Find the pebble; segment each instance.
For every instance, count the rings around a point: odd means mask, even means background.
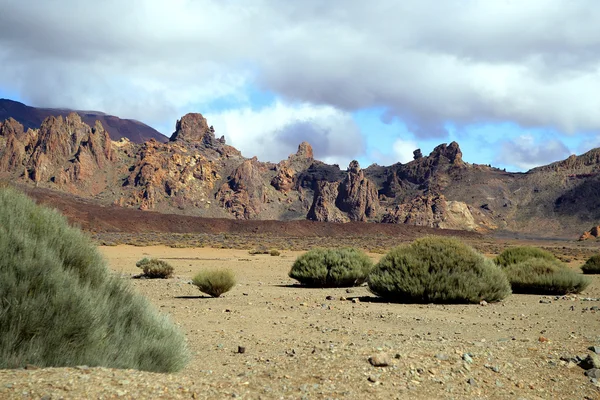
[[[445,354],[441,353],[439,353],[435,355],[435,358],[442,361],[447,361],[449,358],[449,356]]]
[[[388,355],[384,353],[380,353],[374,355],[370,357],[369,358],[368,360],[370,364],[376,367],[385,367],[390,365],[390,359]]]
[[[600,369],[600,356],[597,354],[594,353],[590,354],[586,357],[579,363],[580,367],[586,370],[595,369]]]
[[[544,304],[551,304],[552,302],[551,300],[545,299],[541,299],[540,298],[539,303]]]
[[[464,353],[462,356],[462,359],[466,362],[470,364],[474,363],[472,358],[468,353]]]
[[[600,379],[600,369],[596,368],[592,368],[594,369],[587,370],[585,373],[586,376],[590,378],[596,379]]]
[[[593,352],[597,354],[600,354],[600,346],[590,346],[588,349]]]
[[[334,297],[330,295],[326,297],[326,300],[333,300],[334,298]]]
[[[476,386],[476,382],[474,378],[469,378],[467,381],[468,384],[472,386]]]
[[[352,301],[352,303],[360,303],[360,300],[357,298],[353,298]]]

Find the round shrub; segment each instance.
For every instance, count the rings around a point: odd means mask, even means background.
[[[136,263],[137,267],[142,269],[145,277],[152,279],[166,279],[171,277],[174,272],[174,268],[170,264],[165,261],[154,258],[144,258]]]
[[[584,273],[587,274],[600,274],[600,253],[589,258],[586,262],[581,268]]]
[[[503,267],[503,269],[511,284],[513,292],[517,293],[534,294],[546,294],[561,295],[571,293],[580,293],[591,283],[587,278],[569,269],[558,260],[549,260],[541,258],[532,258],[530,259]]]
[[[225,270],[217,269],[213,270],[201,271],[193,278],[192,283],[202,292],[214,297],[219,297],[230,290],[235,286],[236,282],[234,273],[230,270]]]
[[[438,303],[478,303],[483,300],[490,302],[500,301],[511,293],[510,286],[506,277],[498,266],[472,248],[455,239],[434,237],[427,237],[416,240],[412,244],[394,248],[382,258],[371,273],[368,280],[369,288],[373,293],[389,301],[399,302]]]
[[[329,249],[317,248],[308,251],[296,259],[289,273],[290,277],[299,281],[301,284],[312,287],[345,287],[356,286],[364,283],[373,267],[373,263],[369,257],[363,252],[354,248],[349,248]]]
[[[146,299],[134,292],[125,281],[110,274],[103,259],[89,239],[78,230],[69,226],[65,218],[57,212],[37,205],[24,195],[10,189],[0,189],[0,368],[17,368],[30,364],[42,367],[59,367],[83,365],[165,372],[177,371],[186,364],[187,358],[184,338],[177,328],[152,308]]]
[[[512,247],[505,250],[493,260],[496,264],[504,267],[513,264],[525,261],[534,258],[536,258],[553,261],[558,259],[551,253],[545,250],[535,247],[527,246],[522,246],[518,247]]]

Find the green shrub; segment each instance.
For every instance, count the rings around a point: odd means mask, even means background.
[[[493,260],[498,265],[503,267],[528,260],[534,258],[538,258],[552,261],[558,259],[553,254],[545,250],[539,248],[527,246],[523,246],[519,247],[514,247],[506,249]]]
[[[170,278],[174,272],[174,268],[168,263],[162,260],[154,258],[144,258],[136,263],[137,267],[142,269],[144,274],[147,278],[155,279],[156,278],[163,279]]]
[[[584,273],[587,274],[600,274],[600,253],[589,258],[586,262],[581,268]]]
[[[279,251],[275,249],[271,249],[269,253],[272,256],[279,256],[281,255],[280,251]]]
[[[569,269],[557,260],[549,260],[541,258],[533,258],[503,267],[503,269],[511,284],[513,292],[517,293],[538,294],[548,294],[561,295],[571,293],[578,293],[584,290],[591,283],[587,278]]]
[[[199,288],[200,291],[214,297],[220,297],[220,295],[229,291],[235,286],[236,282],[234,274],[231,270],[226,270],[216,269],[214,270],[201,271],[193,278],[192,283]]]
[[[483,300],[490,302],[500,301],[511,293],[510,286],[506,277],[498,266],[472,248],[455,239],[432,237],[426,237],[416,240],[412,244],[394,248],[381,259],[369,276],[369,289],[375,294],[390,301],[400,302],[469,303],[478,303]]]
[[[373,266],[371,259],[363,252],[354,248],[327,249],[317,248],[309,251],[298,257],[295,261],[289,273],[290,277],[299,281],[301,284],[312,287],[341,287],[356,286],[365,282]]]
[[[37,205],[27,197],[11,189],[0,189],[0,368],[17,368],[30,364],[42,367],[59,367],[83,365],[117,368],[128,368],[160,372],[178,371],[186,364],[187,358],[184,337],[167,319],[156,312],[145,298],[135,293],[126,282],[110,274],[103,259],[87,237],[78,230],[69,226],[65,218],[57,212]]]

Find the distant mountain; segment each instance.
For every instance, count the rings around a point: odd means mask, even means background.
[[[311,144],[301,142],[296,153],[276,164],[243,157],[239,151],[226,144],[224,137],[218,137],[201,114],[187,114],[177,122],[175,132],[167,142],[147,141],[141,144],[130,141],[115,141],[101,118],[89,126],[77,112],[64,116],[48,116],[37,129],[27,129],[12,117],[0,123],[0,179],[78,196],[101,205],[114,205],[169,214],[248,220],[309,220],[338,223],[359,221],[377,223],[402,224],[436,228],[505,233],[516,232],[538,237],[578,238],[586,229],[600,224],[600,148],[524,173],[512,173],[485,165],[466,163],[458,143],[440,144],[426,157],[417,150],[413,161],[386,166],[373,165],[362,170],[355,160],[344,170],[314,159]]]
[[[112,140],[119,140],[124,137],[135,143],[142,143],[151,139],[154,139],[160,142],[165,142],[169,139],[149,126],[142,123],[136,120],[125,119],[95,111],[82,111],[66,109],[40,108],[28,106],[22,103],[7,99],[0,99],[0,122],[10,118],[14,119],[24,126],[25,130],[30,129],[38,129],[46,118],[53,116],[66,116],[72,112],[79,114],[83,122],[90,126],[94,126],[96,120],[100,121],[105,129],[109,134]]]

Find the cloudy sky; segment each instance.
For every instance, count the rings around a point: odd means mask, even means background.
[[[39,106],[97,110],[145,122],[169,136],[178,118],[189,112],[202,112],[216,131],[248,157],[256,155],[262,160],[279,161],[295,151],[301,140],[312,143],[317,158],[345,166],[354,158],[363,165],[408,162],[417,146],[426,155],[438,144],[455,140],[461,145],[465,161],[515,170],[525,170],[600,146],[600,9],[596,0],[325,0],[284,1],[280,0],[52,0],[0,0],[0,96]]]

